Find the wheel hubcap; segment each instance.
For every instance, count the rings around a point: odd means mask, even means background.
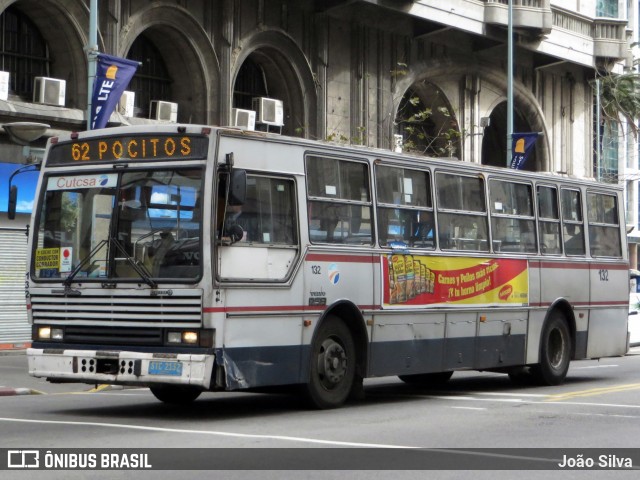
[[[549,361],[551,366],[555,369],[559,369],[562,365],[564,361],[565,342],[562,333],[558,329],[554,329],[550,334],[549,339]]]
[[[348,358],[343,347],[333,339],[327,339],[322,343],[318,358],[318,372],[323,385],[328,388],[334,387],[342,381],[346,375]]]

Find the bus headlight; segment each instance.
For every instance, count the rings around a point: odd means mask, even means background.
[[[63,340],[64,334],[63,329],[59,328],[55,328],[48,326],[38,327],[37,333],[38,331],[38,339],[43,340],[55,340],[59,341]]]
[[[199,342],[199,336],[197,331],[187,331],[177,332],[168,332],[167,337],[167,342],[171,344],[182,344],[197,345]]]
[[[192,344],[198,344],[199,337],[197,332],[191,331],[184,331],[186,332],[182,332],[182,341],[183,343]]]

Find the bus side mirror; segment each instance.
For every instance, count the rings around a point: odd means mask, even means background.
[[[14,220],[15,218],[17,205],[18,189],[17,185],[12,185],[10,188],[8,200],[8,208],[7,212],[9,220]]]
[[[232,169],[230,177],[230,183],[229,190],[228,205],[233,206],[237,206],[244,205],[246,199],[247,179],[246,171],[241,169]]]

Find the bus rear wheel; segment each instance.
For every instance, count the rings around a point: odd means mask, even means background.
[[[436,386],[445,384],[451,377],[453,375],[453,371],[449,371],[447,372],[441,372],[424,374],[404,375],[400,375],[398,378],[407,384],[425,386],[425,387],[432,386]]]
[[[544,327],[541,338],[540,359],[540,363],[536,364],[531,367],[531,374],[536,382],[543,385],[558,385],[563,383],[568,371],[571,358],[572,346],[571,336],[567,322],[563,315],[560,312],[556,311],[551,314]]]
[[[177,405],[190,403],[199,397],[202,391],[194,387],[177,385],[164,385],[160,386],[154,386],[150,387],[152,394],[159,400],[165,403]]]
[[[339,318],[331,316],[327,318],[320,326],[312,343],[310,365],[310,375],[309,382],[305,385],[307,395],[313,407],[322,409],[335,408],[343,404],[349,396],[353,387],[355,377],[356,355],[354,343],[350,330]]]

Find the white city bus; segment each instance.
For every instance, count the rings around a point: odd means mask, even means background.
[[[628,268],[622,191],[618,187],[560,176],[487,167],[450,159],[435,159],[225,128],[174,125],[113,128],[50,139],[46,150],[30,232],[29,311],[34,340],[28,352],[29,374],[58,382],[148,386],[161,401],[176,403],[194,400],[202,391],[250,389],[298,384],[317,408],[337,407],[362,390],[362,378],[396,375],[406,382],[426,384],[447,380],[456,369],[501,371],[516,379],[552,385],[563,382],[571,360],[620,355],[627,351]]]

